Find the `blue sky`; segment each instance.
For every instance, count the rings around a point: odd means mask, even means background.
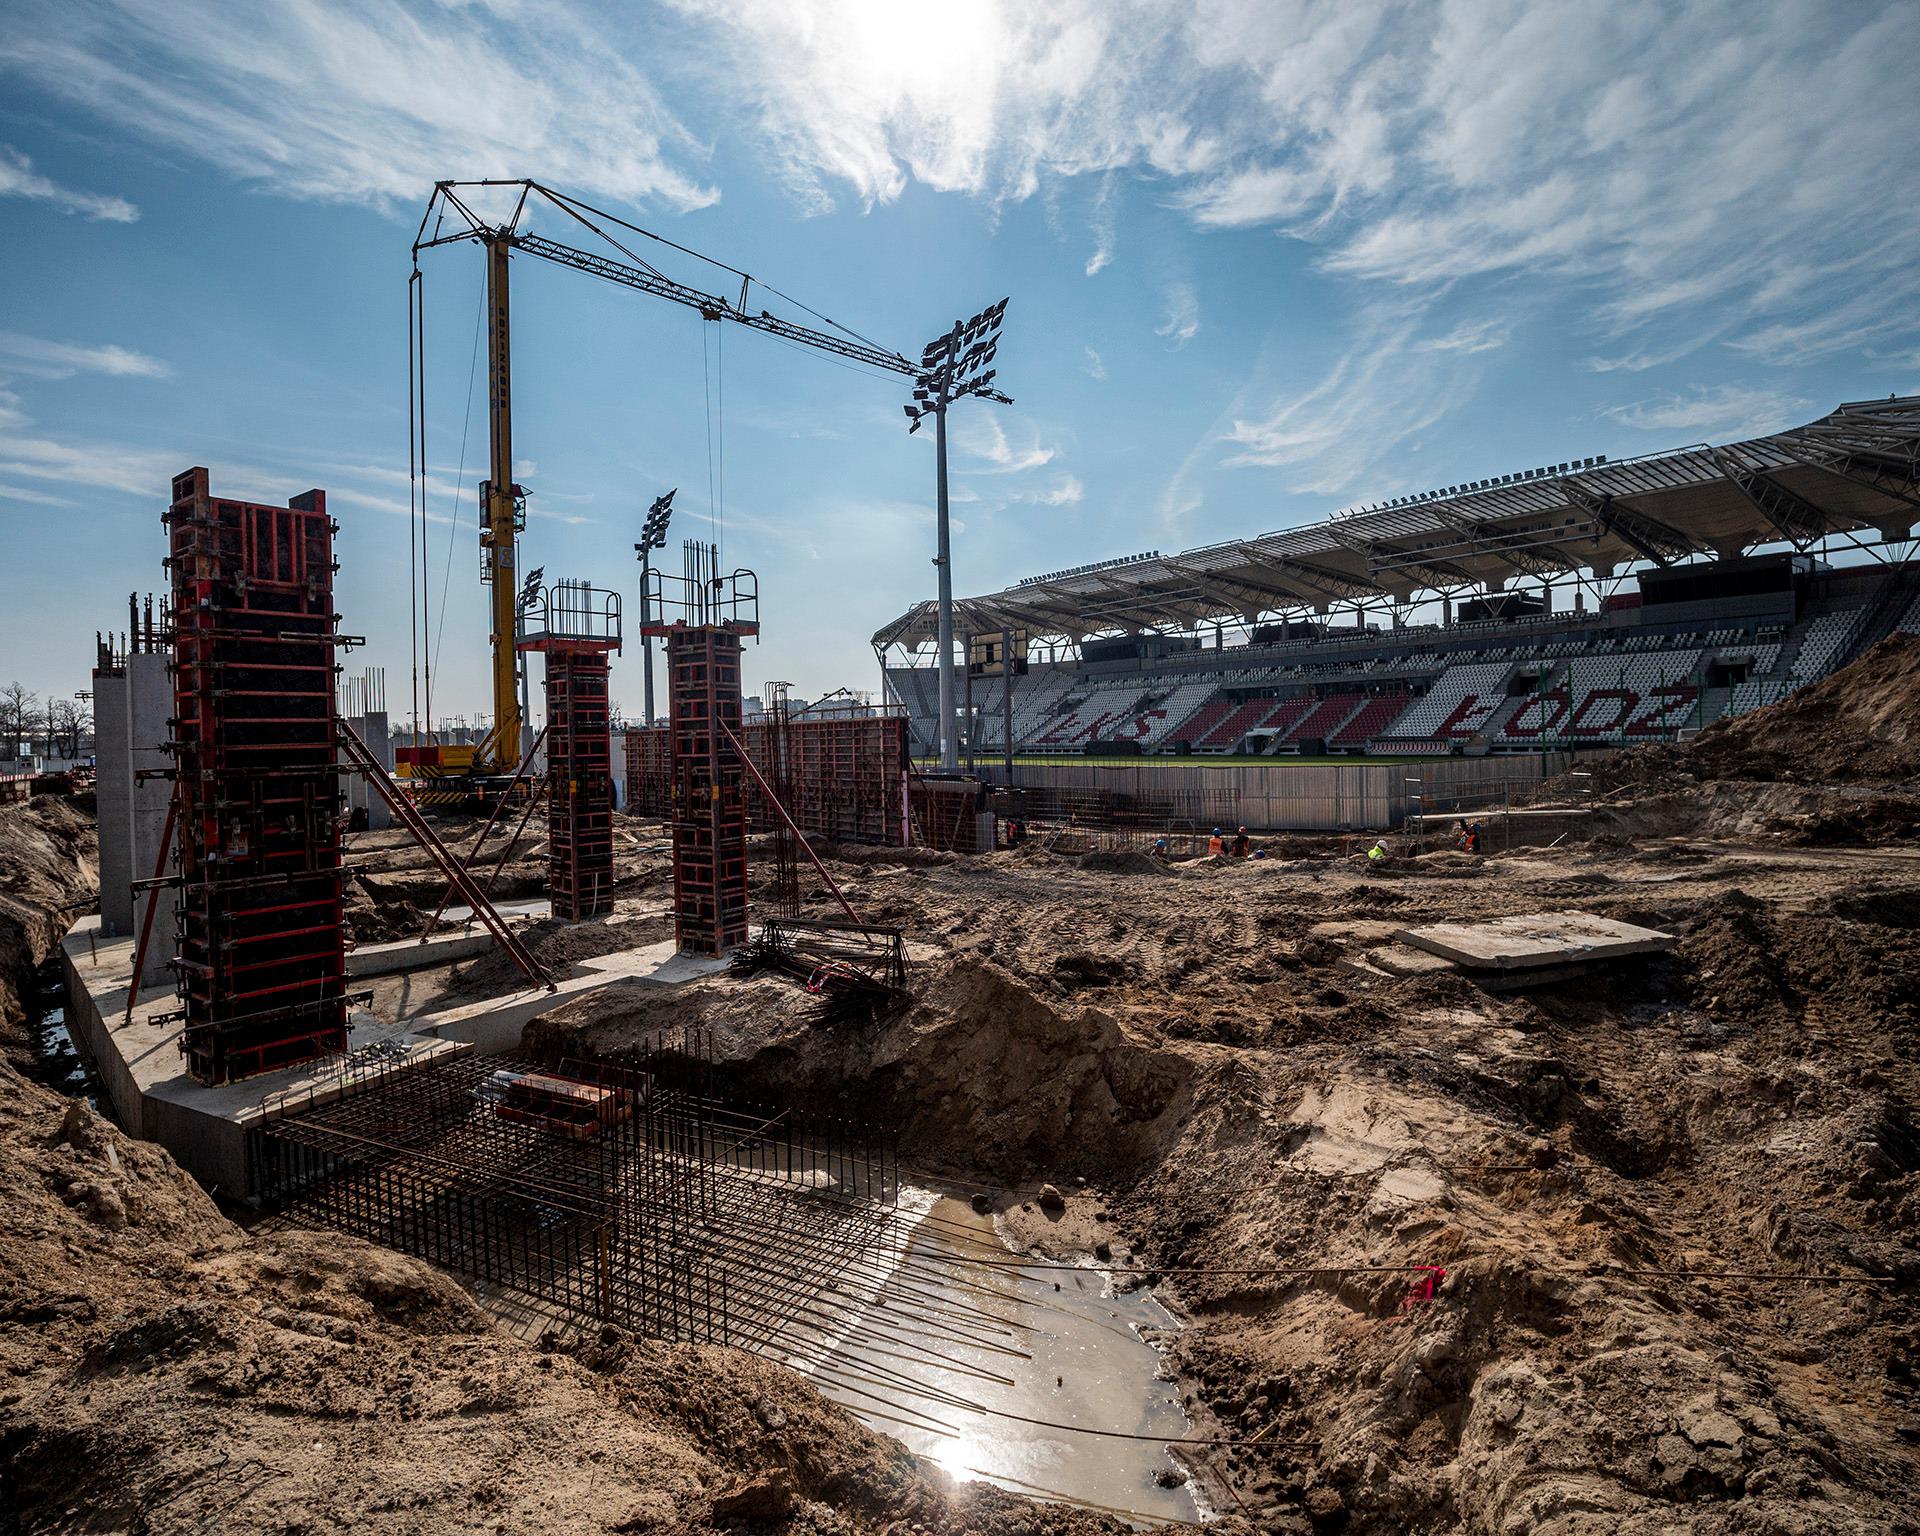
[[[645,8],[553,0],[217,4],[207,0],[11,0],[0,40],[0,673],[50,695],[84,687],[93,630],[119,624],[127,591],[158,588],[168,475],[205,462],[222,493],[278,500],[318,484],[340,520],[340,608],[401,706],[409,663],[404,292],[412,230],[435,178],[527,175],[609,205],[905,352],[1000,294],[1011,294],[999,379],[1018,403],[955,408],[956,589],[976,593],[1058,566],[1285,527],[1396,493],[1600,451],[1618,456],[1800,423],[1844,400],[1920,389],[1920,207],[1906,193],[1920,149],[1920,8],[1909,3],[1621,4],[1432,0],[1403,4],[894,3],[890,0],[678,0]],[[765,630],[748,678],[786,677],[803,693],[875,682],[868,634],[933,589],[930,443],[905,434],[899,386],[564,270],[522,259],[515,267],[516,445],[533,510],[522,564],[635,590],[631,546],[646,503],[677,484],[680,534],[713,533],[762,579]],[[486,662],[472,490],[484,460],[484,373],[472,374],[481,257],[463,246],[428,255],[436,710],[484,708]],[[638,710],[637,666],[616,663],[615,697]]]

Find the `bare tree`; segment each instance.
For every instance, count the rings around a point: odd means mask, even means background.
[[[35,736],[39,733],[43,718],[37,694],[15,681],[0,688],[0,748],[9,758],[21,756],[31,751]]]
[[[79,758],[83,740],[90,730],[92,723],[90,711],[83,701],[63,698],[51,701],[47,711],[47,726],[52,746],[60,755],[70,759]]]

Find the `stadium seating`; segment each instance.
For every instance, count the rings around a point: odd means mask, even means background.
[[[1789,682],[1796,687],[1825,675],[1851,643],[1865,614],[1864,609],[1850,609],[1817,617],[1808,628],[1790,669]]]
[[[1395,691],[1371,699],[1329,739],[1329,745],[1336,748],[1349,749],[1362,747],[1384,726],[1402,713],[1406,703],[1405,692]]]
[[[1464,741],[1472,737],[1505,699],[1507,682],[1515,668],[1509,659],[1450,666],[1427,692],[1381,733],[1386,742],[1414,741],[1425,747],[1436,741],[1447,742]]]
[[[1734,605],[1691,624],[1650,622],[1644,611],[1554,613],[1525,619],[1367,631],[1344,628],[1320,637],[1220,650],[1187,650],[1120,668],[1108,659],[1090,671],[1071,659],[1041,663],[1011,680],[1014,747],[1022,752],[1074,754],[1111,742],[1152,754],[1189,746],[1194,753],[1298,752],[1304,742],[1325,741],[1329,751],[1413,756],[1628,744],[1686,734],[1720,715],[1757,709],[1830,672],[1887,631],[1920,632],[1920,594],[1900,578],[1850,571],[1819,575],[1804,597],[1807,614],[1794,622],[1777,611],[1753,618]],[[931,751],[937,684],[931,667],[890,667],[892,691],[911,717],[916,750]],[[996,751],[1003,747],[1002,682],[992,678],[974,686],[974,746]]]
[[[1279,739],[1281,746],[1295,746],[1304,741],[1328,740],[1366,704],[1368,695],[1349,692],[1337,692],[1323,697],[1316,706],[1302,716]]]

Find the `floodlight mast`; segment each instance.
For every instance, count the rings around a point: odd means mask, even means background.
[[[650,506],[643,525],[641,540],[634,545],[641,565],[640,589],[643,617],[649,588],[650,559],[652,551],[664,547],[677,486],[656,499]],[[643,674],[643,707],[645,722],[650,727],[654,722],[654,674],[651,645],[651,627],[643,622],[642,628]]]
[[[971,394],[996,403],[1010,404],[1012,398],[991,387],[996,371],[987,366],[994,358],[1008,298],[1004,298],[929,343],[923,351],[912,404],[903,407],[913,433],[927,414],[934,416],[937,460],[936,493],[938,596],[938,743],[942,770],[958,769],[957,693],[953,656],[953,621],[946,410],[952,402]]]

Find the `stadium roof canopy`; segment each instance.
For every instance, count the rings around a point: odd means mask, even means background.
[[[1605,576],[1634,561],[1665,565],[1703,553],[1726,558],[1782,542],[1804,551],[1836,537],[1875,530],[1884,541],[1904,539],[1920,519],[1920,395],[1846,404],[1808,426],[1720,446],[1697,446],[1620,461],[1588,460],[1506,475],[1337,515],[1323,522],[1164,556],[1138,556],[1025,581],[999,593],[955,601],[955,630],[959,635],[1022,631],[1032,638],[1080,639],[1103,632],[1186,628],[1215,621],[1252,623],[1264,615],[1326,609],[1335,602],[1395,600],[1587,571]],[[924,601],[875,633],[874,645],[918,647],[937,636],[937,607]]]

